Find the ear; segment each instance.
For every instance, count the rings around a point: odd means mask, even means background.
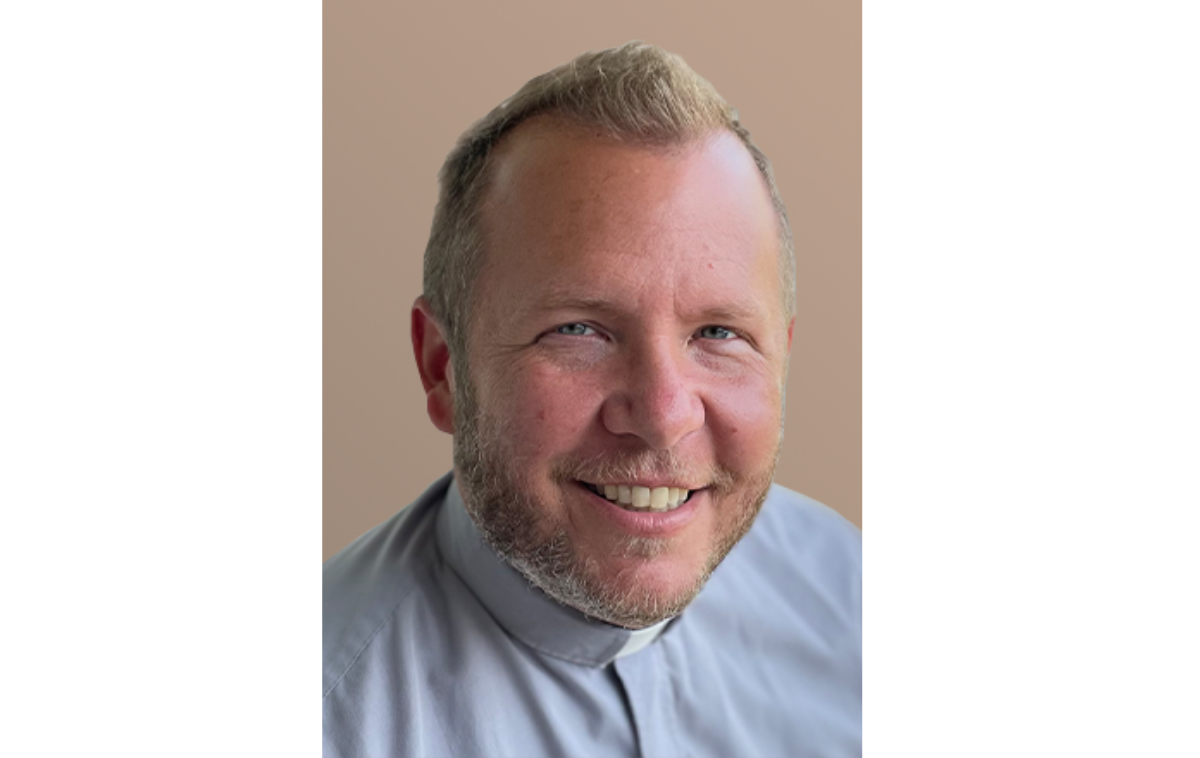
[[[453,376],[448,345],[441,327],[434,316],[427,300],[422,295],[414,303],[411,315],[411,334],[415,358],[423,387],[427,397],[427,412],[435,427],[448,434],[453,434]]]
[[[795,321],[795,316],[789,322],[787,333],[787,345],[789,354],[791,349],[792,344]]]

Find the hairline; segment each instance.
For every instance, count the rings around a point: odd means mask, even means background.
[[[478,280],[484,268],[485,233],[482,215],[492,187],[495,157],[509,135],[526,122],[548,117],[578,128],[593,138],[650,149],[680,150],[727,132],[737,137],[752,158],[767,189],[775,213],[778,232],[778,276],[785,320],[790,323],[796,312],[794,241],[788,217],[769,161],[740,120],[738,112],[679,56],[638,41],[617,48],[584,54],[533,79],[465,131],[447,157],[439,173],[440,191],[424,259],[423,294],[450,347],[452,356],[465,351],[472,320],[477,319]]]

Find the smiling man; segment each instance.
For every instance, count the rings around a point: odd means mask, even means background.
[[[469,130],[447,160],[425,264],[425,294],[413,305],[412,338],[431,421],[454,438],[454,470],[396,516],[366,534],[325,565],[324,752],[329,756],[743,755],[848,756],[861,753],[861,539],[859,531],[821,504],[771,484],[782,435],[784,388],[794,317],[794,269],[788,220],[766,161],[725,101],[678,58],[651,46],[634,44],[585,56],[534,80]]]

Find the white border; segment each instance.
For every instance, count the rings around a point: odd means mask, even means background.
[[[865,715],[867,755],[935,756],[1194,755],[1200,748],[1196,719],[1200,629],[1197,471],[1200,435],[1200,179],[1197,19],[1194,3],[1127,4],[1041,2],[1011,4],[867,3],[864,47],[864,531],[866,543]]]
[[[141,3],[8,4],[0,15],[0,73],[4,103],[0,165],[0,290],[4,371],[0,410],[5,598],[5,752],[14,755],[314,755],[321,740],[317,686],[321,463],[321,5],[310,2]]]

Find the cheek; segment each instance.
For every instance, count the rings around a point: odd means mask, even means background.
[[[496,397],[496,407],[504,407],[505,436],[513,443],[511,448],[534,460],[559,455],[572,449],[590,426],[596,415],[599,399],[598,393],[576,377],[565,378],[560,372],[534,370],[512,376],[506,387]]]
[[[773,383],[757,383],[752,386],[725,386],[713,392],[709,411],[709,426],[714,438],[718,460],[728,468],[745,471],[756,470],[770,464],[774,450],[779,441],[782,407],[780,393]]]

